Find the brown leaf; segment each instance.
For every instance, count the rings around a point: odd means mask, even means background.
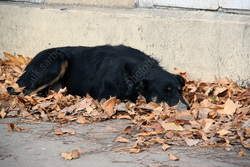
[[[75,150],[73,150],[71,155],[73,159],[78,159],[79,157],[79,153],[77,149]]]
[[[140,93],[136,101],[136,105],[142,105],[146,104],[146,100],[145,97],[143,97]]]
[[[205,99],[200,103],[201,107],[206,108],[213,108],[214,104],[212,104],[210,99]]]
[[[125,128],[123,132],[125,134],[131,134],[131,126],[129,126]]]
[[[27,118],[32,119],[34,118],[31,114],[24,109],[21,109],[21,114],[22,116]]]
[[[83,99],[80,103],[79,103],[77,108],[76,109],[77,111],[86,109],[86,108],[92,104],[92,99],[88,98]]]
[[[132,119],[128,114],[122,115],[121,114],[117,116],[116,119],[127,119],[132,120]]]
[[[184,111],[180,111],[176,112],[176,114],[175,118],[178,120],[187,120],[194,121],[195,120],[191,114],[191,110],[186,110]]]
[[[248,155],[243,151],[240,151],[239,154],[240,157]]]
[[[220,79],[218,83],[221,85],[229,85],[230,83],[229,79],[227,77],[223,77],[225,78]]]
[[[14,127],[14,124],[13,123],[9,123],[6,121],[8,129],[10,132],[15,132],[13,131]]]
[[[32,59],[33,58],[27,57],[27,60],[26,65],[30,63]]]
[[[44,102],[42,103],[37,105],[37,107],[40,106],[42,108],[46,108],[53,104],[53,102]],[[35,107],[32,109],[37,109]],[[31,102],[33,100],[32,98]],[[25,97],[26,97],[26,96],[25,95]]]
[[[148,107],[153,109],[154,110],[162,111],[163,108],[159,106],[160,105],[154,102],[151,102],[145,105],[148,106]]]
[[[84,154],[84,153],[81,149],[77,149],[79,154]]]
[[[64,152],[60,154],[62,155],[61,156],[67,160],[72,160],[73,159],[72,154],[73,153],[68,153]]]
[[[236,110],[237,106],[232,100],[228,98],[225,104],[225,106],[223,111],[224,112],[219,114],[227,114],[231,116],[233,116]]]
[[[175,133],[171,132],[173,131],[168,131],[165,135],[167,138],[172,139],[172,137],[173,137]]]
[[[202,123],[201,121],[203,127],[203,131],[205,132],[209,132],[210,130],[209,129],[213,123],[215,121],[212,119],[207,119],[206,118],[202,119]]]
[[[216,87],[214,91],[214,95],[217,96],[221,97],[225,95],[226,95],[228,88],[226,87]]]
[[[164,129],[161,124],[162,123],[160,123],[157,121],[151,121],[151,127],[155,129],[155,131],[159,131],[160,132],[164,131]]]
[[[123,102],[121,102],[117,107],[117,111],[127,111],[128,109],[125,103]]]
[[[62,135],[63,134],[61,130],[60,129],[56,129],[55,132],[57,135]]]
[[[76,122],[80,124],[90,124],[91,122],[85,119],[86,118],[81,116],[77,118]]]
[[[41,114],[41,116],[44,121],[48,121],[49,120],[48,115],[44,112],[40,106],[38,106],[38,109]]]
[[[121,136],[118,136],[115,141],[118,142],[125,143],[129,142],[129,140]]]
[[[12,55],[5,52],[4,51],[4,55],[10,59],[10,61],[17,65],[21,65],[21,61],[20,63],[19,59]]]
[[[169,153],[168,154],[171,160],[176,161],[178,161],[180,159],[178,158],[173,154]]]
[[[181,131],[185,129],[180,126],[181,125],[178,126],[174,123],[163,123],[162,126],[165,130],[174,130]]]
[[[232,132],[227,130],[223,129],[219,131],[217,131],[217,135],[218,133],[220,138],[221,137],[227,134],[231,133]]]
[[[6,115],[9,117],[14,117],[18,116],[18,111],[11,111]]]
[[[207,118],[209,113],[210,112],[205,109],[205,108],[201,108],[203,109],[199,110],[199,116],[197,117],[202,118]]]
[[[163,150],[165,151],[171,147],[167,144],[163,144],[162,147]]]
[[[3,119],[6,115],[5,108],[3,108],[2,107],[1,112],[0,114]]]
[[[12,69],[19,74],[22,74],[24,72],[17,66],[12,66]]]
[[[203,137],[201,138],[205,141],[208,141],[209,140],[205,134],[202,130],[198,130],[198,133]]]
[[[166,142],[166,140],[158,137],[156,138],[151,138],[149,141],[150,143],[155,144],[162,144]]]
[[[21,129],[15,124],[14,123],[14,128],[17,132],[21,132]]]
[[[24,57],[23,56],[18,54],[17,57],[18,55],[18,59],[21,64],[25,64],[26,66],[26,61]]]
[[[189,146],[193,146],[198,144],[200,140],[198,139],[190,139],[185,137],[183,138],[187,145]]]
[[[144,150],[140,147],[141,148],[130,148],[130,153],[139,153],[143,151]]]
[[[116,99],[116,97],[111,97],[110,99],[105,102],[103,102],[105,103],[101,105],[105,112],[110,116],[114,115],[116,112],[115,108],[114,110]]]

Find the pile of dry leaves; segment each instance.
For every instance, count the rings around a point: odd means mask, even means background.
[[[182,75],[187,81],[184,91],[184,96],[191,106],[191,110],[181,111],[177,111],[176,106],[170,107],[165,103],[158,104],[153,102],[146,103],[144,97],[139,96],[136,103],[128,102],[123,102],[115,97],[110,97],[110,99],[104,99],[99,102],[88,95],[84,97],[70,95],[66,95],[66,88],[57,93],[52,90],[47,97],[31,96],[21,94],[17,95],[9,95],[6,88],[10,86],[14,87],[17,92],[21,90],[15,82],[24,70],[30,59],[25,59],[20,55],[17,57],[4,53],[10,60],[0,60],[0,100],[1,118],[10,117],[22,117],[32,121],[40,120],[63,124],[75,121],[80,124],[88,124],[109,119],[126,119],[131,120],[131,125],[124,129],[124,136],[130,135],[136,141],[133,147],[130,148],[130,152],[137,153],[147,149],[152,145],[161,144],[164,151],[172,145],[182,145],[207,147],[220,146],[224,146],[228,150],[233,149],[233,146],[241,144],[245,148],[250,148],[250,113],[249,109],[250,97],[250,87],[246,88],[241,88],[226,78],[219,80],[215,78],[215,82],[211,83],[189,80],[185,77],[185,72],[175,71]],[[115,141],[122,142],[129,142],[126,137],[119,136]],[[13,130],[17,126],[12,124],[10,129]]]

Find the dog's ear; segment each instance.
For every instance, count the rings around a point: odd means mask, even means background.
[[[178,81],[181,85],[183,88],[185,85],[185,79],[180,75],[175,75]]]

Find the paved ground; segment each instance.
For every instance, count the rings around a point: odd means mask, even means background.
[[[12,133],[8,131],[5,121],[12,122],[21,121],[17,118],[0,119],[0,166],[3,167],[30,167],[46,167],[67,166],[78,167],[76,166],[107,167],[114,166],[125,167],[129,166],[134,167],[157,167],[161,166],[172,167],[222,167],[245,167],[250,166],[250,150],[239,147],[232,151],[225,151],[224,148],[208,148],[204,149],[199,147],[171,147],[167,152],[174,154],[179,158],[179,161],[171,161],[167,153],[162,151],[160,146],[151,147],[151,151],[144,151],[138,154],[132,154],[128,152],[121,152],[134,144],[134,142],[128,143],[117,143],[114,140],[122,131],[128,125],[126,120],[112,120],[86,126],[83,126],[79,124],[71,125],[64,127],[69,130],[75,130],[76,134],[74,135],[67,134],[61,135],[56,135],[53,129],[59,126],[49,123],[34,123],[30,124],[26,123],[21,123],[17,126],[24,129],[21,133],[16,132]],[[79,159],[71,160],[66,160],[61,157],[61,152],[70,152],[76,149],[80,149],[85,152]],[[243,157],[239,157],[238,152],[243,151],[248,155]],[[114,128],[122,130],[118,132],[109,132],[115,129]],[[87,131],[96,132],[94,133],[87,133]]]

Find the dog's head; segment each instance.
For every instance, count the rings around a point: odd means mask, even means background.
[[[183,77],[179,75],[176,75],[165,72],[166,75],[159,74],[155,74],[155,75],[150,77],[150,79],[144,79],[139,81],[134,84],[133,85],[133,89],[137,92],[141,94],[146,98],[147,102],[153,101],[154,102],[165,102],[170,106],[172,106],[177,105],[177,109],[181,104],[181,110],[186,110],[190,109],[189,105],[186,103],[182,96],[182,92],[183,88],[185,85],[185,81]]]

